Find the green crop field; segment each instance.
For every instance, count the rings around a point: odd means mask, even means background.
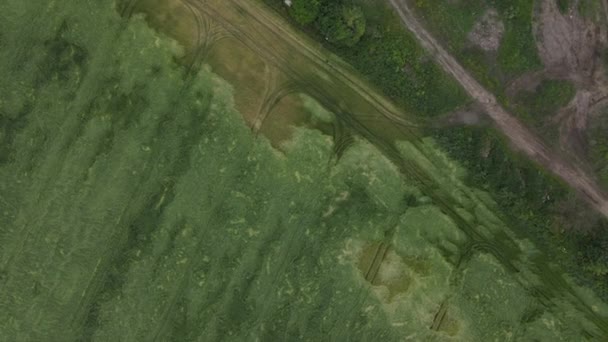
[[[501,209],[488,194],[465,185],[466,172],[429,138],[418,138],[413,131],[392,132],[373,106],[391,109],[362,82],[354,84],[344,63],[298,36],[308,51],[289,49],[287,40],[275,42],[276,56],[247,47],[247,38],[264,34],[251,7],[234,8],[219,0],[204,1],[202,10],[244,20],[222,26],[238,39],[219,40],[203,46],[210,50],[200,64],[184,63],[191,50],[150,25],[143,14],[126,15],[113,1],[39,2],[8,0],[0,3],[0,156],[0,341],[444,341],[557,341],[604,340],[608,335],[608,306],[588,289],[575,284],[561,266],[526,236],[505,223]],[[269,79],[289,90],[291,82],[310,82],[282,98],[273,96],[271,87],[258,87],[255,70],[268,70],[275,65],[282,73]],[[277,127],[256,129],[245,104],[254,102]],[[220,52],[236,46],[246,58],[223,61]],[[322,74],[320,56],[330,56],[333,73]],[[363,112],[347,112],[349,105]],[[274,135],[281,128],[290,134]],[[284,36],[293,34],[286,26]]]

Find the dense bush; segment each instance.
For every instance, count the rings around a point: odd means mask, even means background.
[[[514,111],[524,122],[533,127],[546,139],[552,141],[557,140],[557,130],[553,127],[546,125],[556,113],[570,102],[575,94],[575,90],[574,86],[570,81],[562,80],[543,80],[534,91],[523,91],[516,95],[514,100],[513,107]]]
[[[566,13],[570,7],[570,0],[557,0],[557,4],[559,9],[561,13]]]
[[[304,25],[310,24],[316,20],[319,13],[320,7],[320,0],[293,0],[289,12],[290,14],[299,24]]]
[[[528,160],[511,152],[507,144],[500,139],[497,132],[480,128],[460,127],[452,127],[431,133],[443,149],[467,168],[467,183],[481,188],[490,193],[505,215],[504,219],[521,235],[532,239],[544,252],[549,258],[564,265],[569,272],[580,283],[593,287],[602,298],[608,298],[608,247],[608,235],[604,234],[608,226],[608,222],[556,179],[543,171]]]
[[[366,23],[366,19],[360,7],[348,4],[342,4],[335,2],[336,3],[326,4],[318,25],[320,32],[325,35],[326,39],[333,43],[348,46],[353,46],[358,43],[365,32]]]

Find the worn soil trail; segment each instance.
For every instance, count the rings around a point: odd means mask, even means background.
[[[473,99],[479,102],[486,113],[490,116],[497,126],[509,139],[515,148],[523,152],[533,160],[539,163],[559,177],[578,192],[602,214],[608,218],[608,200],[595,181],[580,168],[564,160],[550,149],[546,144],[533,134],[518,120],[506,111],[497,101],[494,95],[487,90],[470,75],[434,38],[420,23],[415,17],[405,0],[388,0],[395,9],[405,25],[415,36],[424,48],[431,53],[433,57],[443,69],[455,78]]]

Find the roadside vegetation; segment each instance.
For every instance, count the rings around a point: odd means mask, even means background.
[[[571,101],[575,94],[575,88],[572,82],[564,80],[544,80],[532,91],[520,91],[515,98],[512,107],[519,117],[540,134],[553,143],[558,141],[558,133],[555,126],[548,124],[553,116],[562,108],[566,106]]]
[[[604,109],[596,118],[592,119],[590,135],[590,154],[596,171],[600,180],[607,189],[608,187],[608,135],[605,133],[608,132],[608,109]]]
[[[285,6],[282,0],[263,0],[268,4],[291,19],[296,24],[351,64],[367,78],[379,87],[393,100],[411,112],[422,118],[441,115],[468,103],[466,95],[456,82],[443,72],[417,43],[414,37],[401,26],[398,18],[384,6],[371,2],[344,0],[320,0],[311,2],[307,0],[294,0],[290,7]]]
[[[565,14],[570,8],[571,4],[571,0],[556,0],[556,2],[561,13]]]
[[[593,20],[596,22],[605,24],[607,19],[604,14],[605,13],[601,2],[604,0],[586,0],[584,1],[578,1],[576,10],[577,10],[579,14],[585,18]]]
[[[418,0],[414,2],[414,9],[418,12],[426,27],[445,43],[444,46],[460,60],[468,70],[472,71],[478,79],[496,91],[496,86],[506,79],[514,77],[525,72],[540,69],[542,65],[538,57],[532,33],[532,26],[533,2],[528,0],[477,0],[462,2],[447,2],[423,0]],[[497,10],[499,20],[504,26],[504,33],[502,37],[500,46],[497,51],[487,52],[475,46],[469,41],[468,34],[482,17],[486,11],[491,9]],[[492,77],[497,79],[487,79]]]
[[[467,127],[452,127],[452,128],[435,132],[433,136],[450,156],[460,162],[468,170],[467,183],[490,193],[505,215],[505,219],[522,237],[531,238],[550,259],[564,266],[577,282],[592,287],[604,300],[608,298],[608,223],[563,184],[530,162],[525,157],[514,154],[496,131],[487,129]],[[603,168],[600,173],[605,185],[608,183],[608,149],[598,148],[597,166]],[[603,146],[608,146],[607,140]]]
[[[563,184],[524,157],[514,153],[496,131],[483,127],[452,127],[428,129],[427,133],[438,141],[439,145],[468,170],[468,184],[489,192],[505,215],[505,219],[525,237],[531,237],[551,258],[564,264],[579,282],[595,287],[604,298],[608,298],[608,272],[602,271],[608,259],[608,249],[603,249],[594,237],[607,223],[602,219]],[[399,21],[386,6],[378,1],[335,1],[320,0],[317,18],[304,24],[279,0],[263,0],[288,17],[290,15],[295,24],[349,62],[394,100],[422,119],[433,117],[466,105],[468,101],[460,87],[437,67],[408,32],[402,29]],[[574,91],[572,84],[565,81],[544,81],[531,93],[521,92],[511,102],[504,93],[507,81],[528,72],[540,70],[542,65],[537,54],[532,32],[533,1],[477,0],[464,3],[451,3],[420,0],[413,2],[425,23],[457,58],[511,110],[535,128],[543,130],[542,122],[572,98]],[[328,22],[327,9],[355,5],[365,10],[365,32],[356,43],[352,40],[345,44],[330,37],[320,24]],[[488,52],[471,45],[467,35],[489,7],[495,9],[504,25],[504,35],[496,52]],[[293,8],[300,1],[293,0]]]

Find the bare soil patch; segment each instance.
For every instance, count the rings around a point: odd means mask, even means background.
[[[555,1],[544,0],[540,3],[536,17],[534,29],[539,55],[545,66],[544,77],[552,79],[562,79],[571,81],[577,89],[576,95],[568,105],[560,110],[551,121],[559,126],[561,149],[584,164],[587,150],[587,139],[586,134],[589,116],[608,95],[608,80],[602,58],[602,52],[607,46],[607,32],[605,27],[599,25],[594,21],[585,19],[575,10],[575,6],[566,14],[561,14]],[[514,84],[511,93],[526,87],[526,78],[534,79],[536,75],[522,77],[524,81]]]
[[[500,19],[498,12],[494,9],[488,9],[481,18],[480,21],[475,24],[468,36],[469,42],[487,52],[494,52],[498,50],[505,28],[504,24]]]
[[[593,84],[598,76],[600,63],[599,59],[600,53],[606,42],[606,30],[593,22],[584,20],[575,13],[564,15],[560,13],[555,1],[541,1],[535,27],[535,35],[540,58],[544,64],[547,75],[553,78],[569,79],[575,83],[578,87],[585,88]]]
[[[536,72],[526,73],[508,83],[506,86],[505,94],[510,98],[514,98],[519,92],[523,91],[527,92],[531,92],[535,91],[542,81],[545,76],[543,71],[538,71]]]
[[[472,105],[462,108],[453,112],[449,113],[443,117],[438,120],[437,125],[441,127],[444,126],[455,126],[459,125],[470,126],[479,126],[489,124],[489,120],[481,107],[477,104],[472,104]]]

